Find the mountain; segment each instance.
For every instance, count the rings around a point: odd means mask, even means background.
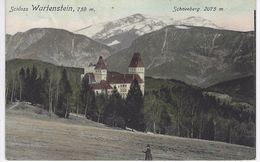
[[[110,56],[113,51],[112,48],[103,44],[93,40],[83,35],[75,34],[62,29],[44,28],[35,28],[24,32],[17,33],[14,35],[6,35],[6,60],[10,60],[15,58],[30,59],[40,60],[58,65],[61,65],[75,67],[83,67],[87,66],[91,62],[96,62],[97,58],[101,55],[106,58],[106,57]]]
[[[187,17],[189,18],[182,19],[175,21],[174,19],[170,19],[174,25],[179,25],[194,26],[206,27],[220,29],[220,27],[216,25],[216,24],[209,20],[205,19],[201,17],[197,17],[193,16],[191,17]]]
[[[122,50],[113,55],[108,58],[108,66],[110,70],[122,72],[126,72],[129,61],[135,51],[140,52],[144,62],[147,76],[152,76],[157,78],[172,79],[183,81],[187,83],[202,87],[206,87],[224,81],[238,78],[254,74],[255,51],[254,42],[255,41],[254,32],[242,32],[216,29],[203,27],[181,26],[169,26],[157,31],[143,35],[134,40],[130,47]]]
[[[112,21],[96,24],[87,27],[82,29],[77,30],[76,33],[82,34],[90,37],[93,39],[118,48],[118,49],[122,49],[128,47],[134,39],[135,39],[139,36],[162,28],[163,27],[167,25],[167,24],[160,20],[153,18],[146,17],[141,14],[135,14],[124,18]]]
[[[6,44],[8,42],[11,36],[10,34],[6,34],[5,38]]]
[[[130,16],[115,20],[97,24],[91,25],[74,32],[85,35],[93,39],[104,43],[110,46],[116,47],[118,50],[126,48],[130,46],[133,40],[140,36],[160,29],[168,25],[181,25],[200,26],[216,28],[220,28],[210,21],[206,19],[199,17],[191,17],[184,19],[175,21],[175,19],[167,17],[168,18],[162,17],[157,17],[145,16],[141,14],[135,14]]]

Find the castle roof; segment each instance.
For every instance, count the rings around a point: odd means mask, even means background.
[[[144,67],[143,61],[142,61],[140,53],[134,53],[134,54],[130,63],[129,67]]]
[[[123,83],[121,84],[128,83],[132,83],[134,79],[135,80],[136,79],[139,83],[143,83],[143,80],[138,76],[140,75],[134,74],[123,74],[115,72],[108,72],[107,75],[107,81],[111,84],[118,84]]]
[[[98,61],[95,67],[95,69],[107,69],[107,68],[103,59],[102,56],[100,56]]]
[[[101,80],[100,83],[94,84],[91,85],[93,89],[113,89],[108,82],[109,81]]]

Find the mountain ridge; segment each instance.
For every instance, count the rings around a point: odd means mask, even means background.
[[[189,17],[184,19],[176,20],[172,18],[153,17],[138,13],[133,15],[110,21],[94,24],[88,26],[75,31],[76,33],[80,33],[90,37],[101,42],[103,42],[108,45],[115,40],[119,42],[118,44],[113,44],[112,46],[117,48],[120,50],[129,47],[129,46],[133,40],[142,35],[155,31],[159,30],[164,27],[170,25],[190,25],[199,26],[203,25],[206,27],[220,28],[218,26],[209,20],[205,19],[201,17]],[[125,38],[126,35],[129,38]]]
[[[254,74],[255,51],[253,42],[254,40],[254,32],[247,32],[228,30],[222,30],[211,28],[180,25],[169,25],[159,30],[145,34],[137,38],[131,43],[130,47],[116,52],[114,48],[107,46],[81,34],[76,34],[62,29],[48,28],[37,28],[29,30],[25,32],[20,32],[13,35],[6,35],[6,59],[9,60],[15,58],[30,59],[34,59],[52,63],[57,65],[61,65],[73,67],[86,67],[91,63],[95,63],[101,54],[106,59],[109,70],[120,72],[127,72],[127,66],[134,52],[139,52],[143,55],[146,68],[146,74],[155,78],[172,79],[180,80],[193,85],[199,86],[204,88],[222,81],[239,78],[248,75]],[[115,40],[114,44],[118,44]]]
[[[195,27],[187,26],[181,28],[171,25],[154,32],[146,34],[137,38],[131,45],[129,48],[119,51],[108,59],[108,67],[112,70],[117,70],[120,72],[124,72],[128,70],[123,65],[127,64],[127,60],[131,58],[131,51],[137,51],[141,53],[144,60],[147,75],[157,78],[184,80],[187,83],[206,87],[225,80],[233,79],[254,73],[254,64],[255,54],[253,45],[254,37],[254,32],[241,32],[226,30],[222,30],[203,27]],[[117,65],[113,60],[117,57]],[[164,71],[167,69],[171,69],[171,71]]]
[[[33,59],[40,60],[52,63],[57,65],[61,65],[75,67],[83,67],[87,66],[91,62],[95,62],[99,55],[103,55],[106,59],[114,50],[114,49],[101,43],[91,39],[83,35],[73,33],[63,29],[49,28],[34,28],[24,32],[20,32],[15,34],[11,36],[5,35],[7,36],[6,43],[6,60],[9,60],[15,58]]]

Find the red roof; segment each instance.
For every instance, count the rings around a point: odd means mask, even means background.
[[[103,59],[102,56],[100,56],[98,61],[95,67],[95,69],[107,69],[107,68]]]
[[[130,63],[129,67],[144,67],[143,61],[142,61],[140,53],[134,53],[134,54]]]
[[[141,83],[144,81],[138,76],[140,75],[134,74],[123,74],[115,72],[108,72],[107,75],[107,81],[111,84],[126,83],[133,83],[131,82],[135,79],[137,79],[138,82]]]
[[[103,80],[100,81],[102,82],[95,84],[93,84],[91,85],[93,89],[112,89],[112,88],[108,82]]]

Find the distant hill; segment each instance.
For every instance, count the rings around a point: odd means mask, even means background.
[[[253,105],[255,105],[256,97],[256,80],[254,75],[250,75],[250,76],[245,77],[227,81],[219,83],[210,87],[206,88],[207,91],[211,91],[221,93],[227,94],[229,95],[238,101],[248,102],[249,103]]]
[[[12,78],[16,76],[17,77],[21,68],[23,68],[26,70],[27,67],[31,69],[32,69],[33,64],[37,69],[38,73],[38,75],[44,76],[42,75],[46,67],[49,71],[51,75],[52,80],[54,80],[58,82],[60,78],[62,70],[64,67],[67,71],[68,77],[70,81],[72,86],[75,88],[75,85],[79,85],[80,83],[80,75],[84,73],[84,69],[80,68],[67,67],[59,66],[49,63],[41,61],[36,60],[24,59],[12,59],[14,60],[10,60],[6,61],[6,81],[9,82],[13,79]]]
[[[88,66],[90,62],[95,63],[100,55],[101,55],[105,58],[111,55],[113,48],[112,48],[101,43],[93,40],[83,35],[75,34],[71,32],[62,29],[46,28],[35,28],[29,30],[25,32],[20,32],[13,35],[6,35],[6,60],[16,59],[15,58],[40,60],[51,63],[56,65],[60,65],[74,67],[83,67]]]
[[[181,81],[176,80],[172,79],[167,79],[153,78],[148,76],[146,77],[145,78],[145,91],[157,91],[161,88],[166,87],[170,88],[175,87],[187,87],[191,88],[200,89],[199,87],[194,87],[196,86],[189,85]]]
[[[191,89],[195,89],[203,91],[209,95],[215,96],[216,98],[220,97],[221,98],[225,97],[225,100],[229,100],[233,102],[234,103],[250,104],[253,109],[255,109],[256,92],[255,81],[255,77],[251,75],[246,77],[245,77],[227,81],[223,82],[217,84],[204,89],[199,87],[190,85],[185,83],[184,82],[172,79],[163,79],[148,77],[145,78],[145,90],[146,92],[151,91],[157,91],[161,88],[166,87],[170,88],[175,87],[181,87]]]

